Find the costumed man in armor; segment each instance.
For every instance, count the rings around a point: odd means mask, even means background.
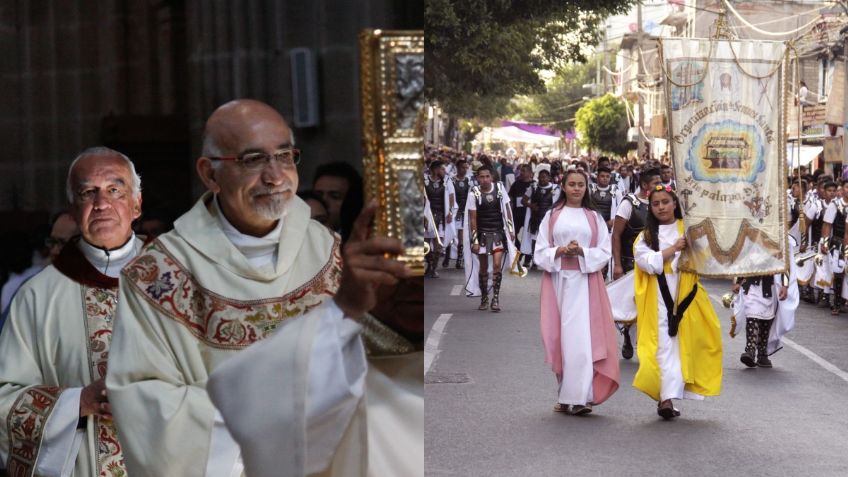
[[[842,304],[841,294],[845,263],[843,255],[843,240],[845,232],[846,210],[848,206],[842,197],[833,198],[836,194],[837,185],[832,182],[825,185],[828,196],[833,197],[823,214],[822,237],[829,239],[821,253],[828,254],[824,260],[828,262],[831,279],[830,293],[828,295],[828,301],[832,315],[838,315]]]
[[[457,213],[455,217],[454,226],[457,239],[455,268],[460,270],[463,266],[463,260],[464,247],[463,240],[463,228],[465,209],[465,205],[470,189],[476,184],[474,179],[468,172],[468,165],[467,161],[461,159],[456,162],[456,174],[451,180],[455,195]],[[447,243],[443,265],[444,269],[448,267],[452,247],[450,243]]]
[[[814,233],[817,237],[811,243],[816,244],[821,257],[815,260],[815,278],[813,282],[813,287],[816,297],[816,302],[821,306],[827,306],[833,287],[833,271],[829,257],[830,249],[832,226],[825,228],[828,209],[835,213],[835,208],[831,209],[837,185],[829,177],[823,185],[819,201],[818,212],[813,222]]]
[[[531,164],[527,163],[521,165],[518,178],[509,189],[509,196],[511,203],[511,207],[514,219],[516,224],[523,225],[525,221],[525,216],[528,209],[524,205],[523,201],[526,192],[535,182],[533,179],[533,168]],[[520,239],[524,232],[521,229],[517,235],[518,241],[515,246],[520,247]],[[525,266],[529,266],[529,261],[525,259]]]
[[[648,195],[660,181],[660,173],[658,169],[650,169],[642,172],[639,179],[640,185],[639,195],[631,193],[626,195],[619,206],[614,219],[612,231],[613,279],[617,280],[634,268],[634,252],[633,245],[637,236],[644,229],[649,208]],[[624,339],[622,347],[622,355],[626,360],[633,357],[633,343],[636,338],[636,331],[634,326],[625,323],[622,327]]]
[[[621,164],[619,168],[619,175],[617,183],[617,187],[620,189],[622,196],[626,195],[630,193],[635,193],[636,189],[636,178],[633,173],[633,167],[627,164]]]
[[[551,177],[550,172],[546,170],[540,170],[538,177],[538,184],[533,185],[526,190],[525,195],[522,200],[524,205],[531,211],[525,217],[520,251],[525,256],[525,266],[530,266],[535,247],[539,226],[546,213],[548,212],[559,197],[561,191],[559,187],[551,183],[550,179]],[[533,262],[533,268],[537,265]]]
[[[443,251],[443,246],[450,244],[453,239],[454,233],[453,218],[456,212],[456,203],[453,182],[445,179],[446,175],[444,164],[441,160],[436,160],[430,163],[429,174],[424,175],[426,198],[430,216],[433,220],[426,220],[427,226],[425,236],[430,246],[430,251],[426,258],[427,266],[425,272],[425,277],[438,278],[437,269],[440,255]]]
[[[816,252],[821,235],[821,228],[823,221],[823,213],[824,209],[821,198],[825,194],[823,188],[825,182],[821,181],[816,183],[816,187],[812,188],[806,193],[802,208],[805,217],[807,226],[800,245],[801,252],[804,252],[809,247]],[[799,269],[798,274],[798,281],[801,295],[801,299],[810,303],[815,303],[817,299],[816,293],[814,291],[814,285],[816,268],[814,260],[806,260]]]
[[[746,347],[740,358],[741,362],[750,367],[772,368],[772,364],[769,357],[782,348],[781,340],[794,326],[796,309],[799,303],[799,292],[797,278],[797,267],[794,258],[791,262],[788,273],[741,278],[737,279],[733,287],[734,298],[732,304],[733,315],[732,322],[731,337],[735,337],[736,323],[745,319],[746,329]],[[792,188],[793,197],[803,197],[797,181]],[[791,233],[789,239],[790,248],[795,251],[799,244]],[[790,226],[797,220],[797,212],[790,213]],[[790,202],[787,207],[791,210],[798,207]]]
[[[781,313],[789,313],[793,316],[798,303],[797,294],[797,281],[795,285],[796,290],[795,297],[785,305],[791,283],[790,276],[785,274],[757,276],[738,279],[733,289],[734,293],[743,292],[734,309],[735,320],[745,319],[746,327],[746,343],[745,350],[739,358],[747,367],[755,367],[772,368],[772,364],[769,358],[770,353],[768,349],[770,332],[776,317]]]
[[[103,146],[84,150],[69,167],[66,191],[72,214],[81,232],[81,237],[71,239],[52,263],[21,286],[11,303],[7,320],[0,336],[0,455],[11,476],[65,476],[84,477],[126,475],[122,435],[120,441],[111,415],[112,395],[106,392],[107,358],[119,347],[111,341],[117,304],[125,298],[118,291],[120,270],[138,254],[144,243],[133,234],[132,222],[141,215],[141,181],[131,161],[121,153]]]
[[[802,211],[803,203],[803,199],[806,195],[807,189],[807,181],[795,179],[789,191],[788,204],[790,211],[790,220],[789,233],[793,238],[796,245],[796,249],[800,246],[806,248],[802,241],[802,234],[800,228],[800,215]],[[795,250],[796,254],[799,250]]]
[[[468,297],[481,295],[479,310],[491,309],[492,312],[500,312],[499,296],[504,270],[512,262],[516,252],[514,244],[515,236],[509,198],[502,184],[493,180],[492,168],[488,165],[482,165],[477,171],[478,186],[473,187],[466,202],[465,227],[468,232],[465,238],[466,278],[466,293]],[[491,270],[492,298],[490,305],[488,296],[490,272]]]
[[[596,182],[592,184],[591,191],[591,196],[598,211],[602,216],[607,224],[608,230],[612,230],[613,219],[616,215],[618,207],[621,203],[622,197],[619,189],[610,183],[611,177],[611,170],[606,167],[602,166],[598,168]]]

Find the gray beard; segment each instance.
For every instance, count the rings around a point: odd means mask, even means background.
[[[273,197],[273,198],[263,203],[254,203],[254,211],[263,218],[269,220],[277,220],[284,217],[287,214],[289,205],[289,200],[281,197]]]

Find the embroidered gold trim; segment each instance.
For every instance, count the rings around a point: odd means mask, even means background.
[[[411,342],[395,332],[372,315],[367,313],[358,321],[362,328],[361,336],[368,356],[381,356],[405,354],[417,351],[416,347]]]
[[[9,476],[28,476],[33,475],[41,444],[46,423],[53,411],[59,396],[64,389],[56,386],[32,386],[21,391],[11,408],[7,417],[7,425],[9,445],[9,453],[7,465]]]
[[[142,254],[121,272],[149,304],[160,312],[186,327],[192,335],[212,347],[223,349],[242,349],[263,338],[273,331],[282,321],[303,315],[323,303],[325,298],[333,296],[339,285],[341,273],[341,256],[338,236],[334,236],[332,251],[326,263],[312,278],[296,289],[279,297],[256,300],[236,300],[221,296],[201,286],[197,280],[164,246],[158,239],[146,246]]]

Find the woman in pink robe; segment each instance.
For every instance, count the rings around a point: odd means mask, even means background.
[[[611,256],[610,234],[602,217],[594,209],[591,203],[585,174],[574,169],[565,173],[562,184],[563,193],[540,225],[533,261],[544,271],[541,295],[541,330],[546,362],[550,364],[558,382],[558,398],[554,410],[578,415],[591,413],[593,405],[601,404],[618,389],[620,380],[616,334],[611,308],[602,273]]]

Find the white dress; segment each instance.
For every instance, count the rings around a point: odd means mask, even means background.
[[[550,211],[546,214],[540,225],[533,257],[536,264],[551,274],[561,317],[561,342],[563,365],[563,376],[559,391],[558,402],[562,404],[585,405],[593,400],[592,384],[593,376],[592,342],[590,330],[590,300],[587,274],[602,270],[609,260],[611,253],[610,235],[601,215],[594,213],[598,231],[598,240],[596,248],[589,248],[591,237],[591,229],[583,209],[564,207],[555,225],[553,233],[554,244],[550,244],[548,238]],[[580,270],[560,270],[560,258],[554,258],[557,247],[566,245],[575,239],[583,249],[584,256],[578,258]]]
[[[678,336],[672,337],[668,336],[668,326],[667,309],[657,284],[658,307],[658,337],[657,360],[660,369],[661,391],[661,401],[669,399],[704,399],[701,395],[684,390],[684,384],[681,366]],[[680,236],[676,222],[671,224],[659,226],[659,251],[653,251],[642,238],[638,240],[635,251],[635,261],[637,266],[646,273],[655,274],[662,272],[664,266],[662,251],[675,243]],[[671,272],[665,274],[670,294],[673,298],[677,299],[678,271],[677,266],[680,252],[676,252],[671,263]]]

